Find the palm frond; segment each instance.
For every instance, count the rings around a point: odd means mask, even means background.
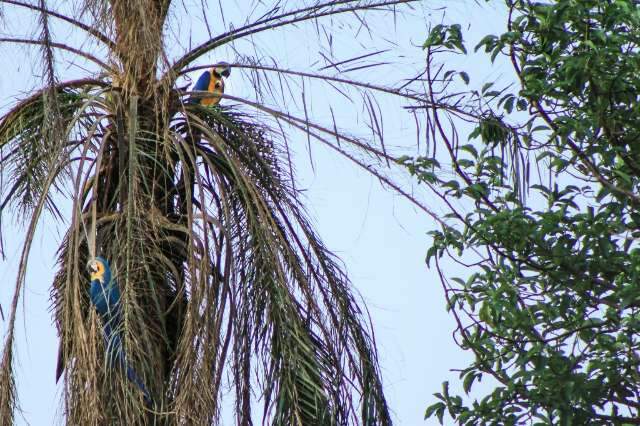
[[[0,123],[0,148],[2,155],[0,162],[4,179],[4,186],[1,193],[0,210],[4,210],[11,202],[23,217],[30,217],[32,212],[44,186],[44,182],[51,174],[55,175],[54,180],[54,187],[59,190],[60,186],[57,176],[68,168],[68,161],[58,161],[73,152],[74,142],[60,143],[58,139],[50,137],[51,122],[55,121],[58,128],[65,133],[65,141],[77,119],[78,110],[83,107],[85,100],[77,91],[62,87],[56,90],[57,106],[55,112],[48,111],[48,99],[51,95],[49,91],[43,91],[18,105],[5,115]],[[53,194],[44,194],[46,198],[46,208],[53,213],[60,214],[52,198]]]
[[[311,231],[282,157],[285,150],[267,137],[269,130],[248,120],[246,116],[230,113],[222,109],[203,110],[195,107],[176,128],[184,128],[189,121],[193,132],[180,139],[185,143],[192,138],[192,148],[203,161],[199,168],[204,179],[194,185],[195,197],[203,202],[193,202],[194,217],[218,218],[218,229],[203,222],[196,227],[204,231],[195,247],[205,247],[208,239],[215,243],[208,254],[202,254],[223,282],[202,282],[206,292],[195,300],[217,301],[211,308],[222,340],[228,339],[235,355],[231,375],[240,407],[249,404],[246,395],[254,381],[245,379],[249,365],[260,365],[263,377],[254,379],[265,383],[264,410],[276,423],[284,418],[295,419],[295,424],[307,424],[312,419],[326,419],[326,423],[344,423],[354,419],[351,405],[346,403],[352,393],[351,374],[358,377],[356,389],[369,387],[359,380],[372,376],[361,371],[361,361],[370,368],[375,362],[367,333],[357,315],[358,310],[349,294],[346,277],[316,236]],[[389,419],[380,387],[364,391],[366,399],[375,394],[374,415],[380,419]],[[217,369],[224,369],[226,354],[191,354],[185,349],[186,358],[193,371],[192,361],[200,358],[216,360]],[[178,375],[176,385],[180,401],[184,377]],[[203,351],[220,345],[203,345],[192,349]],[[258,347],[260,355],[254,361],[253,348]],[[207,330],[204,324],[187,330]],[[341,308],[340,314],[331,315],[336,306]],[[352,319],[344,324],[346,310]],[[201,338],[195,335],[186,341],[197,341]],[[196,271],[197,277],[206,271]],[[216,415],[212,412],[206,422]]]

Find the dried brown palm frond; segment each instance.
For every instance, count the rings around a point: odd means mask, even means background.
[[[26,8],[43,15],[41,39],[10,39],[42,46],[47,79],[46,87],[12,109],[0,121],[1,166],[5,184],[0,189],[2,207],[24,214],[31,220],[18,277],[0,369],[0,418],[11,419],[17,404],[13,371],[13,331],[29,250],[35,227],[46,208],[62,221],[60,205],[65,198],[71,207],[68,230],[59,249],[59,268],[51,289],[52,308],[61,339],[60,372],[64,374],[64,403],[67,424],[220,424],[224,413],[226,389],[232,389],[233,414],[238,424],[249,424],[260,414],[266,424],[390,424],[391,420],[382,387],[375,346],[366,314],[355,300],[349,281],[339,262],[312,229],[295,186],[286,128],[326,145],[368,171],[425,209],[383,171],[396,161],[385,145],[375,101],[367,94],[372,90],[412,99],[410,92],[348,79],[326,78],[325,83],[359,90],[374,135],[370,141],[314,121],[305,106],[303,115],[229,95],[238,106],[204,108],[175,86],[176,79],[201,56],[220,46],[269,30],[364,10],[386,13],[408,0],[328,1],[297,9],[278,4],[261,18],[209,40],[172,62],[165,56],[163,31],[170,8],[169,0],[83,1],[77,18],[63,19],[43,0],[31,8],[19,1],[0,1],[0,5]],[[108,366],[99,318],[88,302],[86,261],[97,254],[108,260],[122,294],[123,323],[121,328],[127,359],[154,400],[145,404],[142,393],[120,369]],[[294,85],[290,78],[323,79],[323,74],[280,70],[247,58],[246,64],[267,93],[286,92]],[[58,50],[74,53],[99,65],[99,77],[58,84],[53,54]],[[107,47],[106,58],[54,41],[47,28],[53,18],[75,26]]]

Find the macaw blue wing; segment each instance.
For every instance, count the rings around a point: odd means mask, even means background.
[[[112,281],[105,285],[97,280],[91,282],[90,293],[90,299],[101,318],[105,323],[114,321],[112,320],[119,316],[120,303],[120,294],[119,289],[116,284]]]
[[[201,75],[194,86],[192,90],[202,91],[206,91],[208,88],[210,83],[211,75],[210,71],[206,71],[201,74]]]
[[[211,75],[210,71],[206,71],[201,74],[196,83],[192,89],[194,91],[208,91],[211,79]],[[201,103],[202,99],[200,98],[191,99],[193,103]]]

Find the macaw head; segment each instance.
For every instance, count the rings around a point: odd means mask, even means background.
[[[217,64],[211,69],[212,75],[219,79],[223,77],[227,78],[228,77],[230,76],[230,72],[231,68],[229,64],[225,62],[220,62]]]
[[[111,278],[111,273],[108,261],[101,257],[96,257],[88,262],[87,267],[90,273],[90,277],[92,282],[98,280],[102,284],[110,282]]]

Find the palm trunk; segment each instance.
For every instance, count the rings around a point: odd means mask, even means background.
[[[99,174],[98,216],[119,213],[124,220],[98,229],[97,253],[105,252],[120,256],[120,283],[124,295],[123,302],[131,304],[131,309],[125,306],[124,310],[136,316],[135,321],[125,315],[128,353],[151,393],[158,411],[168,411],[171,404],[168,390],[171,384],[171,374],[186,304],[183,288],[183,266],[187,260],[186,254],[187,234],[174,232],[170,236],[161,224],[166,222],[176,225],[184,225],[185,210],[176,211],[172,195],[175,194],[173,169],[175,165],[168,161],[159,139],[166,127],[167,118],[162,106],[162,89],[157,87],[156,65],[162,45],[162,31],[168,1],[111,1],[112,11],[115,21],[115,53],[122,73],[113,77],[115,87],[121,90],[113,95],[115,116],[111,128],[111,133],[105,142],[105,163]],[[112,247],[112,241],[123,241],[117,235],[131,235],[131,231],[145,242],[137,245],[127,238],[127,247]],[[144,270],[140,268],[151,257],[154,270]],[[159,417],[152,416],[148,421],[157,423]]]

